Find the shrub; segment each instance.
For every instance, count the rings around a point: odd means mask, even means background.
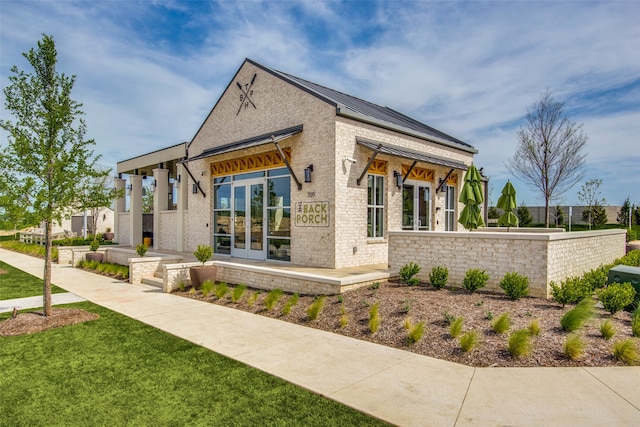
[[[594,316],[594,301],[590,298],[585,298],[577,305],[572,309],[564,314],[560,321],[563,331],[572,332],[582,327],[590,318]]]
[[[632,304],[635,298],[636,294],[635,288],[629,283],[613,283],[597,291],[597,295],[606,310],[613,314]]]
[[[136,247],[136,252],[140,257],[144,257],[147,252],[147,246],[143,244],[138,244]]]
[[[443,314],[444,320],[446,324],[450,325],[456,320],[455,316],[445,311]]]
[[[528,329],[530,334],[533,336],[539,336],[541,332],[541,330],[538,319],[534,319],[531,323]]]
[[[279,301],[282,296],[284,292],[282,289],[278,288],[269,291],[266,297],[264,302],[265,308],[269,311],[270,311],[274,308],[275,304]]]
[[[208,296],[209,293],[211,293],[215,285],[213,281],[209,280],[205,280],[207,281],[203,282],[201,287],[202,293],[205,297]]]
[[[228,284],[225,282],[219,282],[217,286],[215,288],[215,294],[218,299],[222,299],[226,294],[228,291]]]
[[[632,335],[635,337],[640,337],[640,304],[639,304],[632,313],[631,317],[632,317],[631,323],[632,331]]]
[[[233,289],[231,297],[231,301],[235,303],[236,302],[240,300],[245,291],[247,286],[243,284],[241,284]]]
[[[591,270],[585,273],[582,278],[584,284],[589,286],[591,290],[595,290],[606,286],[608,279],[608,271],[605,267],[601,267],[596,269]]]
[[[371,332],[371,333],[375,333],[378,329],[381,322],[381,319],[379,313],[379,302],[376,302],[376,303],[372,305],[369,311],[369,328]]]
[[[583,355],[586,344],[581,336],[575,333],[572,333],[567,336],[563,345],[563,351],[565,355],[571,360],[577,360]]]
[[[520,357],[525,356],[529,354],[531,350],[531,335],[527,329],[518,330],[511,334],[508,340],[508,350],[512,356],[516,357]]]
[[[468,331],[460,337],[460,345],[463,352],[469,352],[475,348],[479,345],[480,341],[477,331]]]
[[[403,282],[409,285],[415,285],[419,282],[417,279],[413,279],[413,276],[417,274],[421,270],[420,266],[413,262],[410,262],[401,267],[399,274],[402,281]]]
[[[299,299],[299,295],[296,293],[294,294],[288,298],[283,307],[282,312],[285,316],[286,315],[290,314],[291,310],[291,308],[297,304]]]
[[[307,315],[310,321],[311,320],[316,320],[318,317],[324,306],[325,301],[325,297],[323,296],[319,296],[321,297],[316,298],[314,302],[311,304],[307,310]]]
[[[610,340],[616,333],[615,329],[613,325],[609,319],[605,319],[601,324],[599,329],[602,337],[606,340]]]
[[[505,294],[513,300],[517,300],[528,295],[529,289],[529,282],[528,277],[521,275],[516,272],[511,273],[507,273],[500,282],[499,286],[504,290]]]
[[[90,244],[90,245],[89,249],[93,252],[96,252],[98,249],[100,245],[100,244],[97,239],[93,239]]]
[[[403,326],[406,330],[410,330],[412,325],[410,317],[406,317],[403,322]]]
[[[633,250],[629,252],[624,256],[618,260],[615,261],[615,264],[619,264],[631,266],[640,266],[640,250]]]
[[[340,319],[340,324],[341,328],[343,328],[347,326],[349,322],[349,318],[347,313],[342,313]]]
[[[213,249],[211,246],[207,245],[198,245],[196,249],[193,254],[197,260],[203,264],[212,257],[213,253]]]
[[[408,331],[408,335],[407,340],[408,344],[411,345],[416,343],[423,337],[425,330],[425,322],[420,322],[415,325],[411,326]]]
[[[493,321],[492,326],[493,331],[498,334],[502,334],[506,333],[509,329],[511,325],[510,313],[506,312]]]
[[[551,291],[553,299],[563,307],[567,304],[577,303],[592,295],[593,291],[590,284],[577,277],[569,277],[558,286],[555,282],[550,282]]]
[[[636,365],[640,363],[640,357],[637,349],[633,340],[634,339],[625,339],[627,340],[616,342],[613,346],[613,354],[615,359],[623,362],[629,365]]]
[[[487,281],[489,280],[489,276],[485,270],[475,269],[470,269],[466,271],[465,276],[463,280],[463,285],[466,290],[472,293],[481,288],[485,286]]]
[[[441,266],[434,266],[429,276],[430,282],[435,289],[441,289],[446,286],[448,279],[448,271],[447,267]]]
[[[458,337],[461,333],[464,321],[463,317],[458,317],[453,320],[450,325],[449,330],[450,335],[454,338]]]

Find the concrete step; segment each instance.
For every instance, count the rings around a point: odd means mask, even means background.
[[[163,279],[162,278],[164,277],[163,272],[163,270],[158,270],[154,273],[154,277],[159,278]]]
[[[142,278],[142,283],[145,284],[161,288],[163,287],[163,281],[161,277],[160,279],[153,277],[155,278]]]

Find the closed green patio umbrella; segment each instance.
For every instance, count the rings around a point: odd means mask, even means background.
[[[464,203],[465,207],[462,211],[458,220],[466,229],[476,229],[485,225],[481,215],[480,206],[484,199],[481,186],[481,178],[480,174],[475,166],[471,165],[465,174],[464,183],[459,196],[459,202]]]
[[[517,217],[513,212],[516,207],[516,192],[509,180],[505,185],[501,193],[501,195],[497,203],[496,207],[502,209],[504,212],[498,220],[498,225],[508,227],[517,226],[519,221]]]

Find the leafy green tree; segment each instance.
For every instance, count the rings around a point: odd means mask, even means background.
[[[10,84],[4,90],[6,110],[15,117],[15,122],[0,119],[0,125],[8,134],[8,144],[0,149],[0,174],[12,177],[9,185],[3,184],[4,201],[11,199],[14,211],[17,203],[31,219],[45,223],[45,261],[43,277],[43,304],[45,316],[51,315],[51,266],[52,228],[54,221],[61,223],[62,217],[82,207],[83,190],[87,180],[96,179],[107,173],[96,169],[95,164],[99,157],[95,157],[91,148],[96,142],[85,138],[86,126],[82,118],[81,104],[70,98],[76,76],[69,77],[56,71],[57,53],[53,37],[45,34],[36,47],[23,55],[33,68],[33,72],[27,73],[14,65],[11,69]]]
[[[149,189],[143,189],[142,204],[142,209],[143,213],[153,213],[154,211],[154,192]]]
[[[578,193],[578,198],[585,206],[583,213],[583,219],[587,221],[590,228],[595,225],[601,225],[606,224],[607,219],[603,207],[606,203],[605,199],[600,197],[600,188],[602,184],[602,179],[592,179],[583,184],[583,185]],[[604,220],[604,224],[600,222]]]
[[[617,220],[619,224],[625,226],[629,226],[629,222],[630,216],[632,209],[629,196],[627,196],[617,216]]]
[[[515,213],[518,218],[520,226],[526,227],[532,223],[533,219],[531,215],[530,211],[523,201],[516,209]]]
[[[533,106],[527,112],[525,127],[521,128],[517,134],[518,144],[514,157],[506,163],[508,170],[532,188],[538,190],[542,193],[545,203],[545,227],[549,227],[550,211],[550,203],[579,182],[583,177],[582,171],[586,156],[584,152],[588,139],[582,129],[582,125],[578,125],[568,119],[563,110],[564,104],[556,101],[547,89]]]

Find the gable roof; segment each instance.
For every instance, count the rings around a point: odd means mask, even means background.
[[[473,153],[478,153],[473,146],[390,108],[381,106],[338,91],[265,66],[247,58],[246,61],[274,75],[336,107],[336,114],[353,119],[397,131],[465,151]]]

